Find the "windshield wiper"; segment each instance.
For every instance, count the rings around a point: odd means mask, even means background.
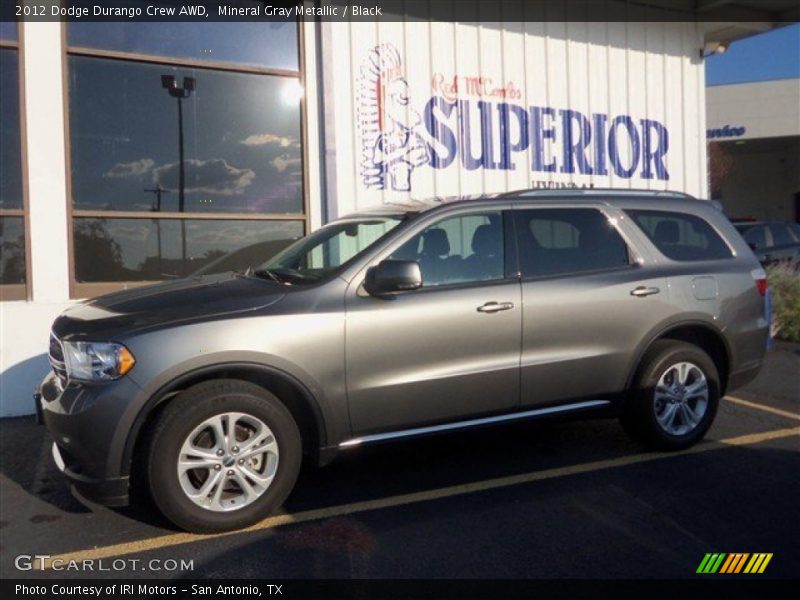
[[[248,267],[247,272],[246,270],[245,275],[247,275],[270,279],[281,285],[291,285],[291,283],[282,279],[276,272],[269,269],[259,269],[253,270],[252,267]]]

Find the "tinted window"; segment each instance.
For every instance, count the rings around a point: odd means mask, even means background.
[[[298,70],[298,54],[297,21],[287,20],[248,22],[217,22],[209,23],[187,22],[73,22],[68,24],[68,44],[72,46],[216,62],[225,62],[294,70]]]
[[[25,282],[25,259],[24,221],[22,217],[0,217],[0,284],[21,284]]]
[[[769,225],[769,227],[773,240],[773,245],[778,246],[796,243],[787,225],[782,223],[774,223]]]
[[[0,52],[0,158],[0,209],[22,209],[22,194],[19,99],[18,76],[18,50],[3,48]]]
[[[748,226],[737,228],[740,232],[747,243],[753,245],[757,250],[767,246],[766,231],[766,227],[762,226]]]
[[[1,48],[0,53],[0,208],[14,212],[0,216],[0,284],[24,284],[26,277],[25,254],[25,224],[23,211],[19,95],[19,87],[18,50],[10,48]],[[16,22],[2,29],[2,36],[16,37]],[[11,299],[10,292],[6,290],[2,293],[6,298]]]
[[[303,223],[298,221],[188,220],[151,219],[75,218],[74,223],[74,242],[76,278],[78,282],[150,281],[182,277],[202,269],[206,272],[236,270],[258,265],[287,246],[295,239],[303,235]],[[183,239],[187,252],[183,255]]]
[[[704,219],[690,214],[664,211],[636,210],[626,210],[659,250],[670,259],[680,261],[695,261],[721,259],[732,257],[732,252],[722,239]]]
[[[70,60],[70,118],[73,200],[75,209],[120,211],[178,211],[180,207],[180,123],[183,129],[184,212],[303,213],[299,99],[288,93],[298,85],[295,78],[184,68],[71,55]],[[179,85],[186,86],[186,77],[194,78],[194,89],[182,100],[172,96],[162,85],[162,75],[173,76]]]
[[[504,240],[502,216],[501,212],[489,212],[448,218],[433,225],[414,237],[395,252],[391,258],[401,260],[416,260],[420,265],[423,278],[423,287],[430,287],[451,284],[495,280],[504,278]]]
[[[0,39],[12,41],[16,41],[18,36],[18,23],[14,21],[0,21]]]
[[[516,227],[519,251],[520,266],[523,277],[540,277],[619,268],[630,264],[628,249],[624,241],[610,222],[600,211],[593,209],[532,209],[515,211]]]

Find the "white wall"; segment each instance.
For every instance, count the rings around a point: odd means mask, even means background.
[[[48,368],[46,356],[50,324],[69,304],[65,160],[60,23],[24,23],[24,93],[26,114],[40,117],[27,119],[26,131],[29,202],[29,230],[31,238],[31,254],[28,258],[31,264],[33,301],[0,302],[0,416],[12,416],[33,413],[31,396],[34,386],[46,375]]]
[[[514,21],[516,3],[508,3],[508,23],[488,23],[411,21],[392,23],[322,23],[325,87],[327,182],[331,218],[374,204],[429,197],[498,192],[546,184],[682,190],[706,198],[705,98],[704,69],[698,54],[703,34],[694,23],[575,23],[541,22],[526,11],[525,22]],[[557,159],[558,173],[543,172],[533,169],[533,135],[524,151],[512,153],[514,168],[465,168],[458,158],[445,168],[433,168],[431,159],[420,160],[416,147],[421,143],[444,154],[441,135],[437,141],[434,127],[426,126],[425,106],[434,97],[469,101],[473,154],[479,155],[480,122],[476,113],[479,99],[491,103],[492,163],[500,163],[500,120],[497,105],[505,102],[527,109],[532,106],[576,110],[591,120],[595,114],[607,115],[608,123],[619,115],[629,115],[638,126],[643,118],[659,122],[668,130],[669,146],[664,158],[668,178],[643,178],[641,166],[629,177],[617,175],[606,160],[608,174],[600,175],[594,167],[598,164],[593,138],[586,151],[593,173],[562,172],[562,113],[556,112],[556,140],[543,140],[545,160]],[[393,165],[384,173],[383,190],[375,165],[387,155],[375,151],[376,140],[398,140],[398,127],[406,127],[413,144],[396,144]],[[468,78],[484,77],[488,90],[504,88],[507,96],[482,96],[469,86]],[[410,168],[410,191],[391,180],[390,170]],[[520,117],[510,117],[510,143],[519,145]],[[407,86],[409,101],[405,107],[392,101],[392,92]],[[433,111],[457,135],[457,108],[447,119],[440,111]],[[619,153],[623,163],[630,159],[631,142],[622,135]],[[449,94],[438,82],[458,80],[459,89]]]

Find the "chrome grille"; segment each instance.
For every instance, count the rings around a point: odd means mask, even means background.
[[[67,373],[64,358],[63,348],[57,337],[52,333],[50,334],[49,351],[48,358],[51,366],[62,388],[67,385]]]

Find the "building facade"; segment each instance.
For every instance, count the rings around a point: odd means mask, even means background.
[[[800,78],[790,78],[779,80],[745,82],[711,86],[707,89],[707,111],[711,185],[710,191],[713,198],[720,201],[729,217],[741,219],[800,222]]]
[[[588,186],[679,190],[707,198],[705,91],[701,50],[710,33],[695,22],[562,23],[510,18],[505,23],[407,21],[376,23],[45,23],[3,24],[0,33],[2,72],[2,184],[0,188],[0,293],[0,416],[30,414],[32,389],[47,371],[46,344],[52,320],[70,304],[95,295],[197,273],[223,271],[259,263],[296,238],[348,212],[380,203],[538,187]]]

